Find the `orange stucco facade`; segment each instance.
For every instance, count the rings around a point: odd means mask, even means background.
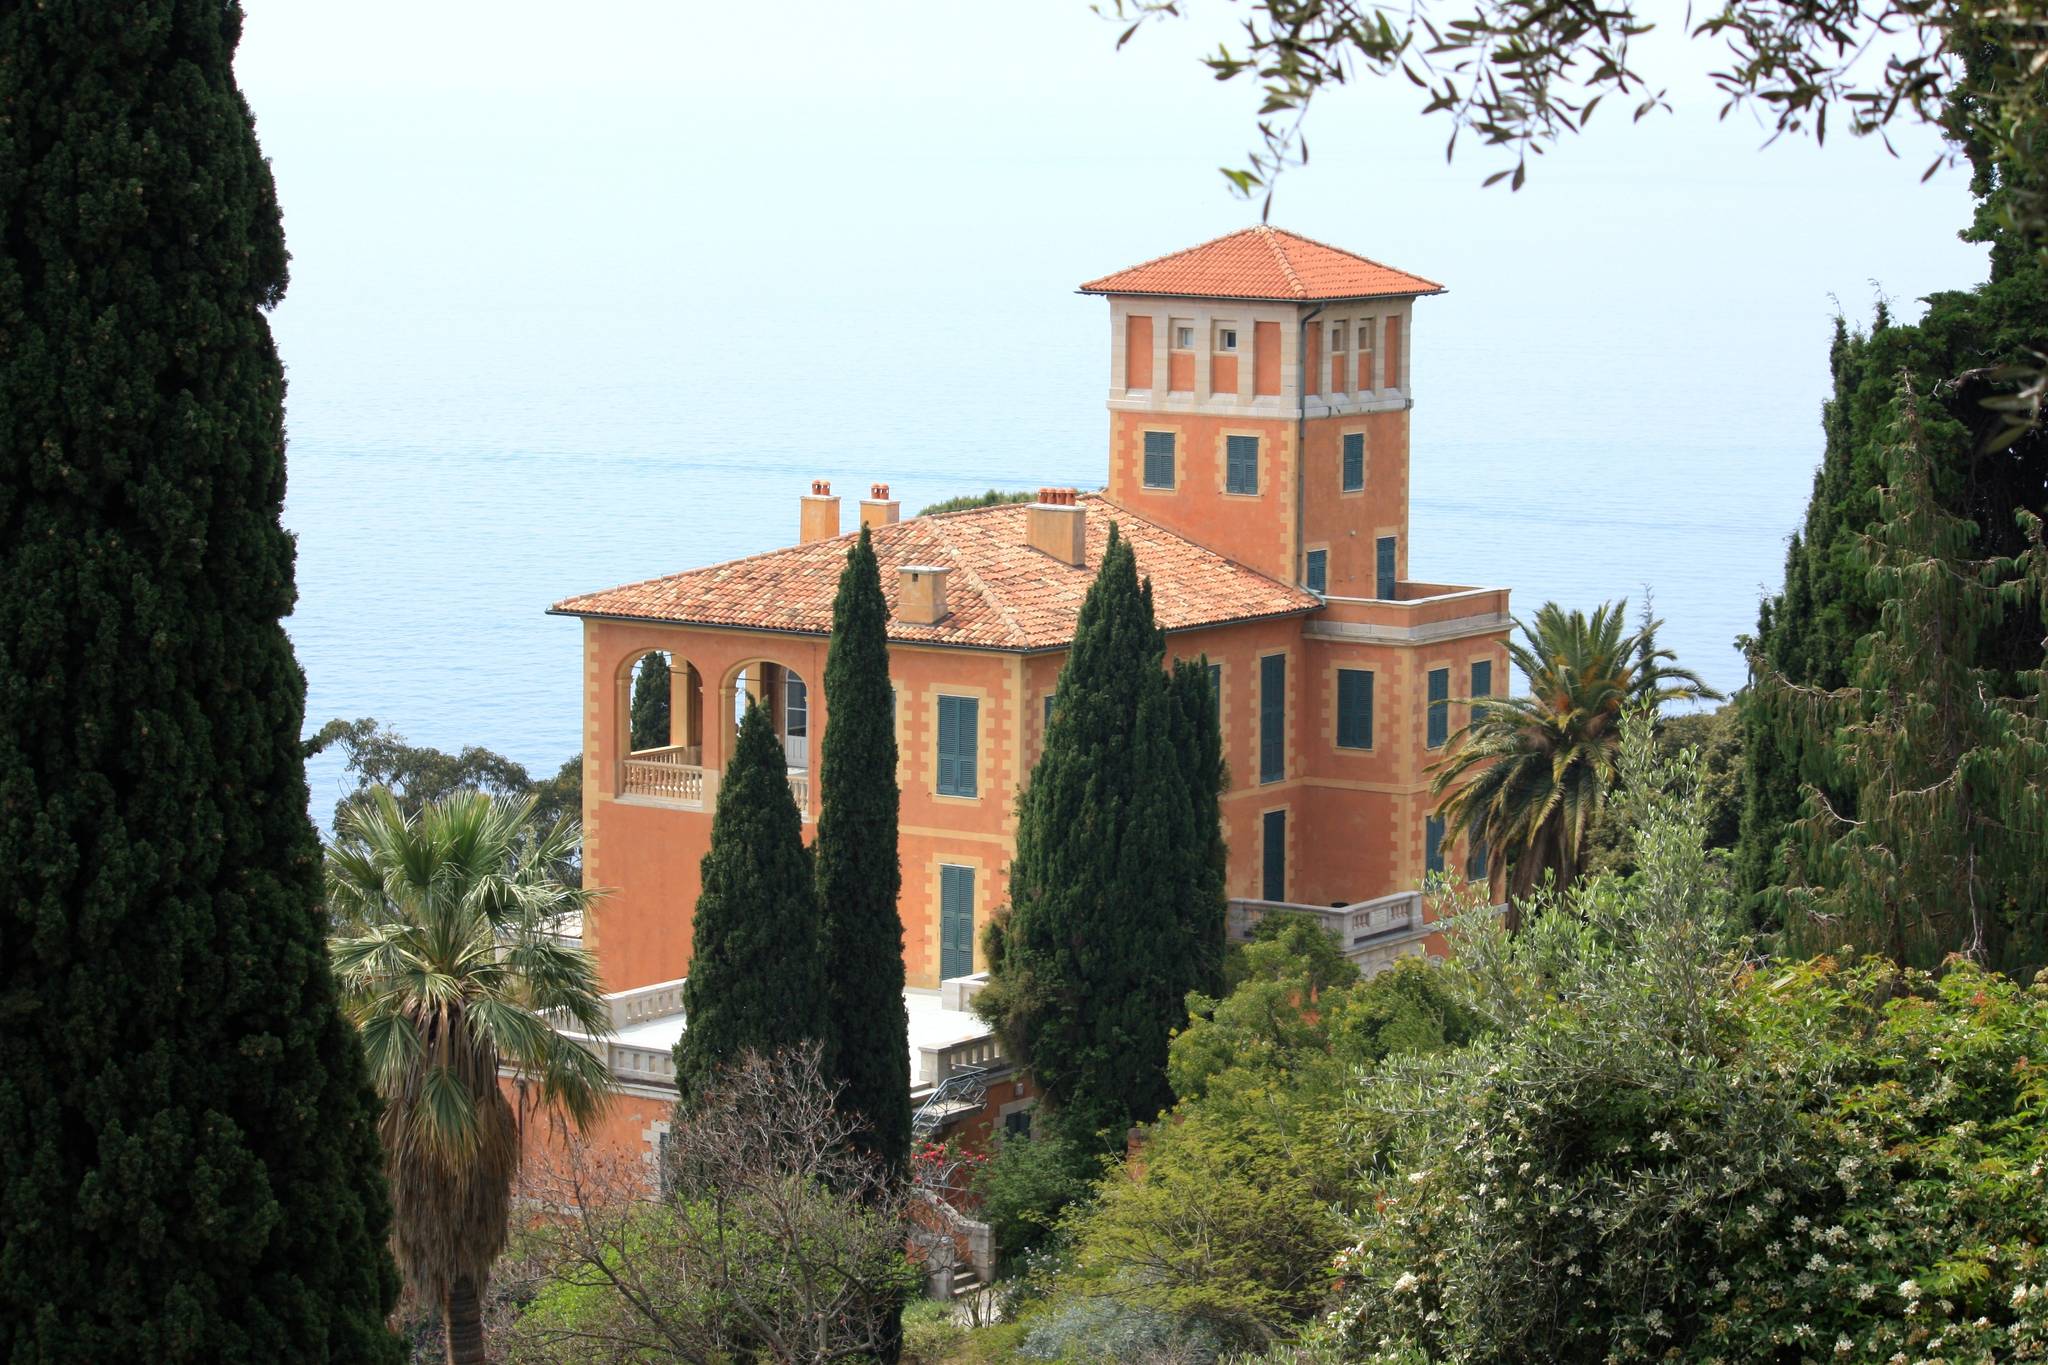
[[[1222,803],[1232,898],[1318,905],[1351,904],[1418,887],[1429,863],[1431,765],[1477,684],[1507,685],[1508,592],[1409,581],[1409,352],[1419,283],[1406,293],[1312,301],[1158,296],[1101,289],[1111,307],[1106,502],[1270,579],[1319,594],[1300,612],[1179,630],[1167,637],[1170,657],[1205,657],[1216,672],[1229,784]],[[822,687],[826,634],[676,621],[607,619],[584,615],[585,874],[607,893],[585,922],[609,990],[625,990],[686,976],[701,863],[741,690],[767,695],[784,723],[808,838],[821,794],[808,778],[830,718]],[[972,885],[973,968],[982,967],[980,929],[1006,900],[1019,794],[1043,745],[1047,697],[1056,689],[1065,647],[968,647],[895,641],[891,649],[899,759],[904,960],[910,985],[933,986],[965,964],[958,943],[946,959],[940,910],[950,885],[956,926],[962,882]],[[638,660],[657,649],[670,657],[673,698],[668,750],[683,756],[697,786],[649,788],[630,742],[630,685]],[[972,794],[941,792],[940,697],[975,702]],[[829,519],[806,502],[801,533],[807,542],[836,531],[836,499]],[[1444,845],[1441,867],[1464,873],[1472,849]]]

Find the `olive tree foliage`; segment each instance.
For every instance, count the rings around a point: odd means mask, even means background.
[[[532,824],[542,832],[562,821],[581,819],[582,755],[567,759],[552,777],[535,779],[524,765],[488,749],[470,744],[453,754],[429,746],[412,744],[402,734],[370,717],[351,721],[335,717],[324,725],[303,744],[308,758],[337,745],[356,785],[336,802],[332,826],[339,832],[351,824],[351,814],[369,811],[376,790],[387,789],[405,814],[416,815],[429,805],[469,789],[512,800],[533,798]]]
[[[566,1213],[536,1224],[526,1248],[545,1288],[514,1325],[507,1358],[522,1365],[610,1362],[765,1360],[818,1362],[871,1360],[887,1348],[899,1304],[917,1288],[918,1272],[904,1253],[911,1205],[921,1194],[857,1141],[859,1134],[812,1045],[773,1054],[743,1053],[681,1112],[664,1145],[658,1183],[638,1159],[605,1154],[572,1141],[567,1156],[534,1173],[539,1200]]]

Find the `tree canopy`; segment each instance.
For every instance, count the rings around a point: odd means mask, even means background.
[[[293,541],[279,522],[285,488],[284,373],[264,315],[285,293],[288,260],[273,179],[233,72],[241,6],[133,0],[118,4],[0,5],[0,721],[0,1359],[43,1362],[394,1362],[400,1346],[384,1326],[396,1296],[371,1088],[325,956],[319,860],[300,744],[305,685],[282,622],[295,602]]]

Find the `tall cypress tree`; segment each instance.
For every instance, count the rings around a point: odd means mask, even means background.
[[[886,635],[887,607],[868,531],[864,527],[847,558],[834,603],[833,632],[824,675],[827,717],[820,764],[821,802],[815,848],[827,973],[826,1034],[846,1105],[864,1123],[866,1147],[900,1174],[909,1159],[910,1085],[899,894],[897,754]]]
[[[1184,1022],[1187,991],[1214,988],[1224,913],[1220,878],[1213,873],[1213,805],[1191,791],[1189,769],[1210,762],[1199,746],[1177,744],[1177,733],[1202,723],[1186,714],[1162,664],[1163,641],[1154,624],[1149,585],[1140,583],[1130,545],[1114,533],[1078,620],[1045,750],[1022,797],[1008,918],[990,936],[993,982],[975,1001],[1014,1057],[1029,1065],[1044,1090],[1058,1131],[1087,1147],[1115,1147],[1130,1124],[1148,1121],[1172,1101],[1164,1067],[1169,1037]]]
[[[1191,827],[1185,852],[1192,891],[1182,926],[1189,937],[1186,950],[1201,980],[1190,988],[1212,996],[1221,990],[1226,913],[1227,846],[1223,833],[1219,798],[1228,784],[1222,752],[1218,700],[1204,659],[1176,661],[1170,678],[1175,705],[1174,741],[1189,794]]]
[[[671,702],[670,666],[667,656],[657,651],[644,656],[636,671],[630,699],[630,715],[631,747],[635,750],[665,748],[670,744],[671,728],[670,706]]]
[[[111,2],[0,6],[0,719],[0,1359],[44,1362],[397,1360],[400,1347],[382,1326],[396,1296],[371,1098],[357,1040],[339,1013],[325,952],[321,862],[302,762],[303,679],[280,621],[294,602],[293,544],[279,523],[284,490],[283,373],[263,315],[284,293],[287,261],[275,191],[231,67],[242,19],[235,3]]]
[[[811,854],[802,841],[801,819],[788,784],[786,759],[768,708],[750,701],[740,726],[734,752],[720,781],[709,850],[701,863],[701,890],[694,919],[692,957],[684,989],[685,1031],[675,1048],[678,1087],[685,1105],[711,1083],[717,1070],[750,1049],[767,1054],[824,1038],[822,958]]]

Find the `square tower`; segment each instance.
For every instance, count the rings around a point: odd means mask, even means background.
[[[1259,225],[1084,283],[1080,292],[1107,296],[1111,310],[1109,495],[1115,502],[1275,578],[1333,596],[1392,599],[1407,567],[1410,370],[1413,301],[1443,291],[1442,285],[1279,229]]]

